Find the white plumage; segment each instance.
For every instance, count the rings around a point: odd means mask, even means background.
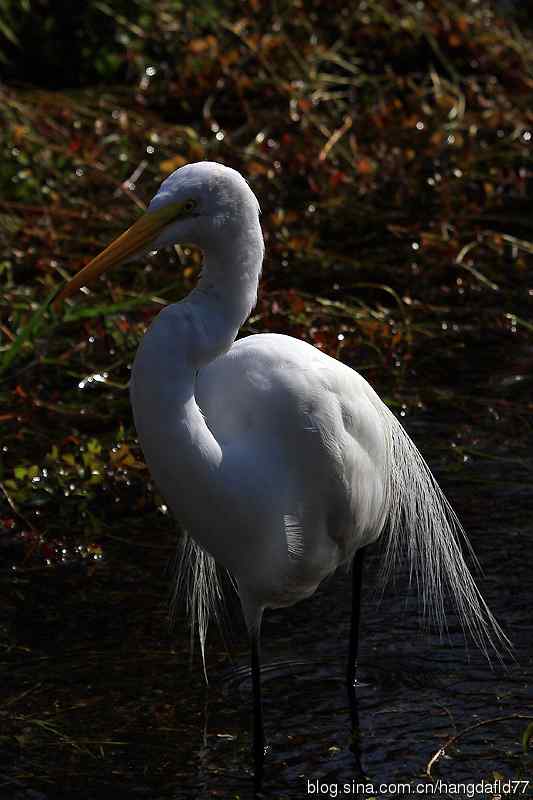
[[[241,174],[220,164],[205,162],[182,167],[164,181],[144,217],[84,269],[62,293],[64,297],[114,264],[176,242],[198,245],[205,255],[200,282],[186,299],[163,310],[152,324],[140,346],[132,369],[131,398],[135,423],[148,466],[161,493],[191,539],[181,567],[190,571],[190,610],[197,620],[203,652],[209,611],[219,592],[215,561],[227,569],[235,581],[254,650],[257,671],[259,629],[264,608],[291,605],[311,595],[323,579],[341,565],[350,564],[358,552],[388,528],[383,570],[390,573],[397,559],[406,555],[420,583],[424,608],[443,625],[443,595],[450,589],[462,623],[482,647],[506,641],[481,597],[464,562],[459,544],[463,530],[414,444],[362,376],[303,341],[277,334],[262,334],[234,340],[254,305],[264,253],[257,200]],[[254,675],[256,778],[262,774],[262,720],[260,716],[259,675]]]

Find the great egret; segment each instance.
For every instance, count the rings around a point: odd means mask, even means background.
[[[353,563],[353,603],[347,680],[353,726],[356,722],[355,684],[363,548],[388,530],[383,569],[389,574],[399,556],[407,555],[421,587],[424,608],[442,626],[444,592],[451,590],[461,622],[484,650],[506,640],[482,598],[461,555],[462,527],[413,442],[367,382],[358,373],[305,342],[279,334],[252,335],[235,342],[236,335],[255,304],[264,251],[258,201],[239,172],[217,163],[201,162],[180,167],[165,180],[143,216],[76,275],[60,293],[57,303],[113,266],[174,243],[194,244],[204,252],[203,270],[197,286],[183,301],[167,306],[153,322],[140,345],[132,369],[131,398],[136,428],[149,469],[164,498],[190,536],[182,568],[190,571],[190,605],[204,651],[207,620],[219,589],[215,561],[228,570],[236,585],[251,643],[254,721],[253,735],[256,788],[261,786],[265,748],[260,689],[260,629],[264,608],[289,606],[313,594],[323,579],[342,565]]]

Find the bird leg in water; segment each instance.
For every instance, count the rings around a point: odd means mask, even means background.
[[[252,675],[253,697],[253,741],[254,763],[254,787],[256,793],[261,792],[264,770],[265,742],[261,696],[260,655],[260,636],[259,627],[251,633],[251,655]]]
[[[347,689],[350,708],[351,724],[351,748],[361,772],[359,737],[359,720],[356,693],[359,637],[362,591],[362,570],[366,548],[362,548],[355,553],[352,568],[352,609],[348,660],[347,669]]]

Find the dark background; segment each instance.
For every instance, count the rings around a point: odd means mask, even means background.
[[[476,655],[468,662],[451,614],[452,648],[417,634],[417,604],[403,601],[402,581],[379,609],[369,600],[363,617],[361,706],[364,760],[373,779],[421,781],[431,756],[450,736],[467,731],[436,771],[444,779],[523,778],[531,772],[531,476],[532,257],[533,39],[528,4],[382,0],[374,2],[180,3],[175,0],[76,4],[0,0],[0,559],[1,628],[0,797],[23,798],[93,797],[110,790],[117,797],[244,797],[249,789],[247,647],[236,602],[231,606],[235,630],[228,647],[241,670],[231,672],[222,642],[212,634],[207,657],[212,684],[206,695],[197,654],[189,672],[189,640],[182,612],[172,633],[167,624],[173,555],[179,535],[146,471],[132,425],[127,390],[130,362],[146,327],[163,305],[181,299],[195,284],[201,256],[182,248],[120,270],[56,314],[44,305],[55,289],[139,215],[167,173],[189,161],[216,159],[243,171],[259,198],[267,251],[258,306],[241,333],[276,331],[302,337],[360,371],[404,422],[459,512],[486,573],[479,586],[517,647],[518,664],[492,673]],[[266,724],[275,745],[269,781],[272,798],[303,796],[302,774],[335,781],[352,774],[342,679],[348,619],[347,579],[340,575],[307,603],[268,616],[265,625]],[[370,598],[379,561],[375,553],[365,576]]]

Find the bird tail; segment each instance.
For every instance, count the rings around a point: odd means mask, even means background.
[[[185,531],[176,558],[174,588],[171,600],[171,621],[175,618],[179,599],[185,596],[187,616],[190,622],[190,652],[193,657],[195,636],[198,635],[205,679],[207,683],[207,674],[205,658],[205,643],[210,619],[214,619],[220,627],[225,606],[221,579],[214,558],[193,539]]]
[[[445,599],[448,594],[452,596],[464,634],[468,632],[490,662],[490,651],[501,661],[503,652],[509,653],[512,646],[486,604],[465,562],[462,551],[463,545],[479,569],[479,565],[461,524],[422,456],[393,413],[380,400],[379,411],[383,420],[386,438],[387,468],[386,507],[388,511],[388,525],[382,569],[383,579],[388,580],[400,560],[406,555],[409,567],[410,582],[414,576],[421,598],[423,615],[426,621],[436,624],[441,632],[446,629],[445,616]]]

